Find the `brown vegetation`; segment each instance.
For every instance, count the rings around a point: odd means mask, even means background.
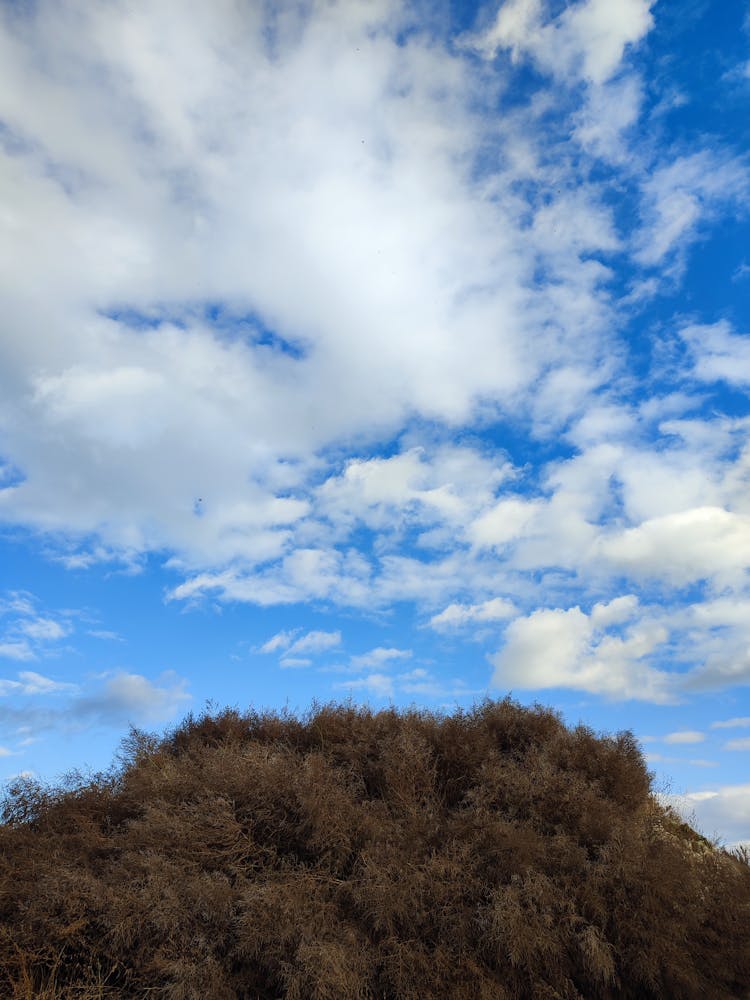
[[[750,867],[746,853],[732,854],[705,840],[657,804],[638,744],[630,731],[598,738],[588,727],[566,728],[557,713],[537,705],[527,710],[507,698],[446,717],[421,710],[373,712],[348,705],[313,706],[305,718],[229,710],[191,717],[160,739],[133,729],[111,771],[84,779],[75,775],[56,789],[21,780],[6,797],[0,832],[0,996],[16,999],[116,997],[287,1000],[572,998],[750,998]]]

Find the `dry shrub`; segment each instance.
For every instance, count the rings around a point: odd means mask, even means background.
[[[230,708],[192,716],[162,737],[132,729],[109,772],[91,776],[71,775],[57,788],[18,780],[4,798],[0,828],[0,995],[13,1000],[124,997],[212,1000],[401,1000],[451,997],[457,1000],[750,998],[750,859],[747,852],[728,853],[699,835],[651,795],[651,778],[632,733],[598,737],[583,725],[568,731],[557,713],[538,705],[526,709],[507,698],[446,717],[412,709],[403,713],[315,703],[304,718]]]

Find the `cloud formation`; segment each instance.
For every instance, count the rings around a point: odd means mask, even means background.
[[[642,662],[669,638],[667,630],[659,624],[635,619],[639,601],[632,595],[625,595],[605,604],[596,604],[588,616],[578,607],[567,609],[540,609],[525,617],[515,619],[506,629],[504,649],[490,658],[496,670],[492,682],[499,687],[522,687],[534,690],[558,687],[584,690],[615,698],[634,698],[660,703],[671,703],[676,700],[674,677]]]
[[[528,56],[543,70],[566,82],[579,78],[593,84],[605,84],[620,67],[626,47],[641,40],[654,24],[650,11],[654,0],[618,0],[617,4],[602,0],[583,0],[567,6],[555,17],[549,17],[549,4],[544,0],[506,0],[500,6],[495,22],[489,30],[474,40],[474,44],[487,56],[493,56],[501,49],[509,49],[515,60]]]
[[[495,643],[493,684],[561,688],[666,704],[688,693],[748,683],[749,419],[738,406],[718,407],[716,395],[750,380],[746,332],[731,317],[665,312],[633,336],[642,309],[677,289],[694,248],[722,219],[746,217],[750,196],[748,162],[728,141],[667,142],[664,121],[681,102],[661,80],[647,79],[644,53],[659,12],[651,2],[505,0],[455,42],[407,6],[385,0],[257,6],[231,3],[64,5],[44,1],[0,11],[0,162],[8,203],[2,219],[4,334],[0,347],[0,520],[43,541],[49,556],[75,572],[101,564],[138,571],[150,556],[164,561],[170,601],[196,604],[206,599],[387,615],[406,605],[443,636],[487,630]],[[34,662],[67,637],[70,620],[17,606],[4,616],[0,655],[12,665]],[[271,636],[260,649],[296,667],[343,644],[339,630],[300,630]],[[385,691],[385,663],[360,661]],[[404,685],[429,683],[404,671]]]

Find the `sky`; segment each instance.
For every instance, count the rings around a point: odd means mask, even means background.
[[[442,0],[126,0],[0,0],[0,780],[28,774],[43,781],[109,767],[130,724],[157,734],[211,705],[305,713],[315,701],[454,712],[490,697],[555,708],[567,725],[638,737],[658,792],[701,831],[728,846],[750,842],[750,6],[742,0],[510,0],[479,4]]]

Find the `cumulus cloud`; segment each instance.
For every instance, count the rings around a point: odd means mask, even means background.
[[[741,581],[750,562],[750,518],[718,507],[707,506],[646,520],[640,526],[600,539],[598,551],[604,558],[627,568],[630,573],[648,577],[661,577],[679,585],[714,577],[720,581]]]
[[[439,446],[428,453],[424,446],[415,446],[387,458],[355,459],[348,461],[342,475],[329,477],[316,491],[316,513],[340,526],[352,526],[358,521],[374,529],[394,528],[400,521],[427,527],[437,522],[458,525],[475,510],[491,500],[495,488],[514,473],[509,463],[494,461],[473,448],[457,446]]]
[[[639,603],[631,594],[611,602],[595,605],[589,616],[578,607],[567,609],[540,609],[527,616],[515,619],[506,629],[504,648],[489,658],[494,667],[493,682],[495,686],[535,690],[558,687],[575,689],[617,698],[641,699],[661,703],[677,702],[674,676],[650,666],[646,659],[668,639],[668,632],[661,624],[644,620],[632,621]]]
[[[328,18],[318,9],[286,12],[296,27],[270,55],[262,17],[223,3],[178,19],[181,28],[164,32],[159,12],[145,4],[72,15],[50,5],[46,18],[4,17],[4,119],[19,140],[20,159],[7,158],[15,221],[36,251],[16,257],[8,288],[13,304],[7,315],[21,339],[26,328],[46,331],[36,354],[30,341],[4,384],[21,417],[7,446],[22,470],[22,479],[0,492],[2,515],[45,530],[99,531],[112,546],[146,549],[165,543],[195,563],[243,557],[250,564],[280,555],[289,544],[288,528],[306,515],[307,500],[276,494],[305,482],[307,455],[342,434],[394,430],[412,408],[431,417],[463,419],[479,394],[506,394],[524,383],[536,363],[525,351],[524,275],[532,259],[502,221],[507,209],[478,200],[455,154],[477,142],[465,65],[416,36],[405,50],[386,31],[371,33],[373,22],[398,30],[392,6],[354,3]],[[31,290],[39,260],[43,260],[55,309],[49,314]],[[87,486],[79,491],[64,473],[73,456]],[[20,96],[31,89],[45,96],[29,115]],[[55,71],[45,75],[37,68],[52,51]]]
[[[629,402],[621,331],[638,296],[618,298],[623,259],[634,290],[680,262],[706,222],[742,207],[748,193],[747,165],[721,146],[678,153],[631,143],[646,90],[630,59],[654,22],[648,0],[507,1],[474,47],[500,59],[492,66],[419,30],[400,34],[410,11],[389,1],[286,5],[273,24],[261,5],[116,3],[77,10],[44,0],[35,8],[4,9],[0,15],[0,114],[5,124],[1,157],[11,252],[2,275],[5,330],[0,368],[0,520],[46,533],[48,549],[70,569],[117,561],[136,568],[149,552],[166,553],[172,600],[246,601],[264,607],[313,601],[377,611],[414,601],[436,631],[510,620],[494,678],[664,700],[672,687],[669,675],[648,664],[670,636],[687,634],[706,666],[689,674],[693,687],[744,682],[750,673],[742,621],[727,614],[711,632],[712,597],[727,588],[740,603],[750,560],[748,423],[695,412],[694,382],[745,385],[746,339],[726,323],[674,323],[690,359],[690,392],[667,391],[638,406]],[[0,655],[19,662],[45,655],[72,625],[20,595],[0,639]],[[632,597],[581,606],[653,582],[708,590],[678,622],[673,609],[647,610]],[[334,633],[279,632],[260,647],[298,664],[339,645]],[[511,61],[529,60],[548,80],[507,108],[502,90]],[[627,218],[613,210],[611,191],[621,183],[631,192]]]
[[[142,2],[73,13],[49,3],[40,15],[3,12],[2,112],[14,149],[4,157],[17,252],[7,277],[7,322],[14,333],[3,368],[2,394],[13,414],[3,444],[18,474],[2,481],[0,516],[80,545],[59,555],[72,567],[166,548],[173,568],[191,579],[173,592],[182,599],[224,582],[237,598],[266,604],[340,595],[313,541],[332,538],[315,519],[341,531],[358,519],[377,527],[413,516],[425,545],[445,544],[449,528],[490,503],[503,467],[465,448],[445,449],[427,462],[413,448],[397,458],[352,458],[342,472],[326,461],[326,448],[355,438],[364,449],[416,416],[454,425],[508,406],[573,344],[590,344],[592,363],[581,362],[582,375],[596,384],[596,357],[605,355],[610,308],[600,288],[609,276],[590,256],[618,247],[610,211],[597,187],[584,188],[573,175],[537,211],[530,231],[512,187],[523,177],[544,188],[553,178],[540,170],[539,137],[517,122],[492,140],[504,146],[496,175],[478,184],[469,161],[487,142],[485,109],[479,108],[472,61],[416,32],[404,46],[396,38],[403,10],[355,1],[329,10],[288,5],[271,53],[266,15],[226,3],[192,6],[165,32],[162,13]],[[591,2],[577,6],[558,26],[597,79],[604,73],[593,55],[610,45],[598,38],[600,16]],[[609,64],[635,32],[635,7],[624,19],[617,15]],[[540,259],[565,278],[531,288]],[[34,275],[44,266],[49,295],[39,299]],[[279,570],[258,580],[256,570],[276,560]]]
[[[473,543],[480,546],[494,547],[501,546],[514,540],[529,528],[541,506],[540,502],[516,498],[509,498],[501,500],[489,510],[485,512],[471,524],[468,534]]]

